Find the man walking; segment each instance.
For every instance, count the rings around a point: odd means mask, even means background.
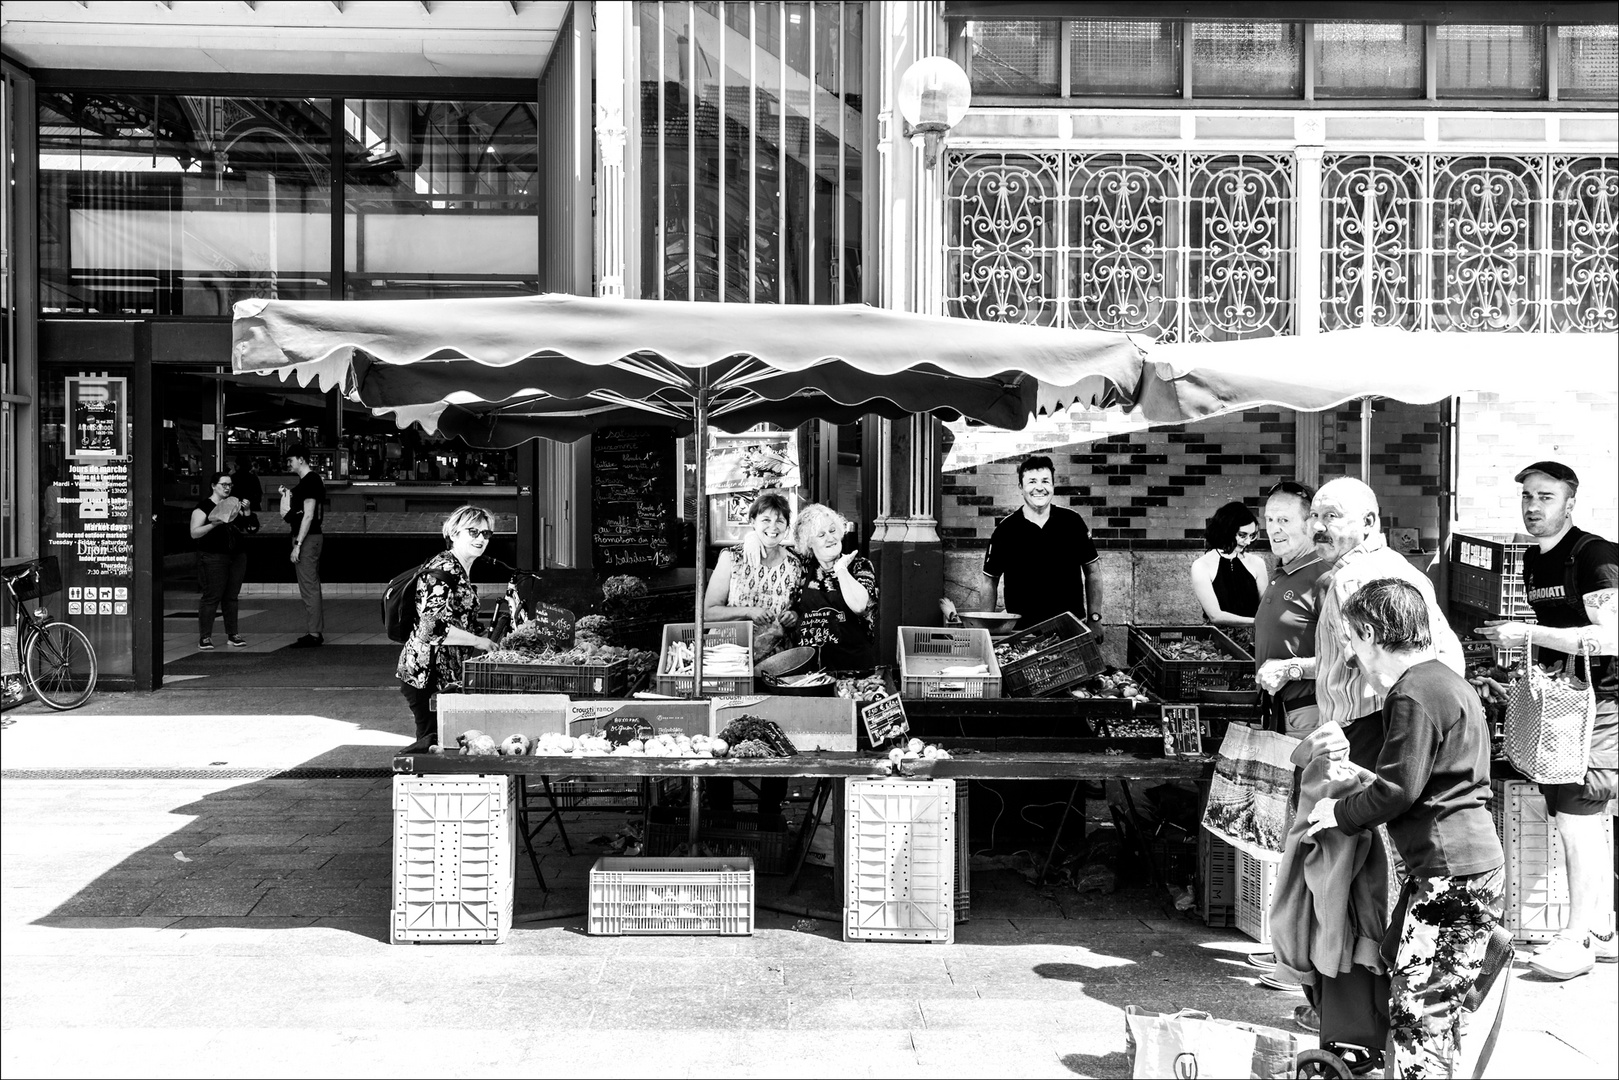
[[[1381,716],[1385,691],[1356,666],[1349,644],[1349,628],[1342,616],[1342,604],[1368,581],[1393,577],[1415,586],[1427,607],[1436,658],[1461,676],[1465,668],[1460,642],[1443,614],[1429,579],[1387,544],[1380,527],[1380,507],[1373,489],[1355,478],[1342,477],[1329,481],[1313,497],[1309,522],[1314,549],[1331,567],[1321,579],[1323,589],[1315,639],[1315,656],[1284,667],[1283,679],[1270,679],[1280,687],[1293,678],[1314,679],[1319,723],[1335,722],[1343,728],[1350,743],[1350,759],[1368,769],[1374,768],[1383,739]]]
[[[290,647],[301,648],[322,646],[324,642],[323,602],[319,563],[323,542],[321,523],[326,496],[323,480],[310,464],[307,449],[301,445],[294,445],[287,450],[288,468],[299,478],[291,491],[291,508],[286,518],[294,533],[290,561],[294,564],[300,598],[306,609],[306,634],[295,640]]]
[[[1001,520],[993,531],[982,570],[987,580],[979,592],[978,607],[993,611],[1000,580],[1005,579],[1005,611],[1020,615],[1020,630],[1069,611],[1101,639],[1103,593],[1096,565],[1099,557],[1083,518],[1070,508],[1051,505],[1054,488],[1054,466],[1050,457],[1034,454],[1020,463],[1016,471],[1024,505]]]
[[[1575,527],[1572,520],[1580,480],[1572,469],[1556,461],[1538,461],[1518,473],[1522,521],[1537,543],[1524,552],[1525,586],[1538,626],[1514,621],[1482,628],[1479,633],[1502,648],[1521,648],[1531,639],[1543,664],[1575,668],[1571,655],[1583,650],[1592,658],[1589,674],[1597,696],[1597,712],[1584,782],[1541,786],[1549,815],[1554,818],[1564,854],[1570,900],[1566,929],[1539,949],[1528,962],[1532,969],[1554,979],[1569,979],[1590,972],[1596,960],[1612,962],[1619,958],[1612,924],[1603,913],[1600,898],[1607,888],[1610,865],[1603,825],[1619,779],[1619,665],[1612,659],[1619,651],[1619,590],[1619,557],[1613,542]]]

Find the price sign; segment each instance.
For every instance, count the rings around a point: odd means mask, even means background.
[[[1161,725],[1166,757],[1198,757],[1203,755],[1201,740],[1202,731],[1198,705],[1166,704],[1161,707]]]
[[[861,713],[872,747],[880,748],[890,741],[903,742],[909,735],[910,730],[900,695],[896,693],[876,700],[862,707]]]
[[[656,734],[656,728],[647,720],[637,717],[616,717],[603,724],[602,734],[613,745],[625,745],[635,738],[644,741]]]

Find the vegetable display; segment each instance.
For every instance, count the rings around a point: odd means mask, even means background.
[[[1084,699],[1093,698],[1120,698],[1142,703],[1151,701],[1144,689],[1128,672],[1115,671],[1106,673],[1069,690],[1071,696]]]
[[[795,755],[797,751],[791,740],[776,723],[745,713],[731,722],[720,734],[720,738],[731,746],[731,757],[774,757]]]
[[[1058,628],[1034,637],[1014,642],[1004,641],[995,644],[994,649],[997,660],[1003,667],[1061,644],[1070,637]]]
[[[1228,661],[1234,659],[1209,640],[1187,638],[1177,641],[1155,640],[1154,647],[1164,659],[1180,661]]]
[[[749,677],[753,673],[751,653],[746,646],[730,642],[708,641],[703,645],[703,665],[705,677]],[[664,657],[662,675],[690,675],[694,673],[695,654],[692,642],[678,640],[670,642]]]

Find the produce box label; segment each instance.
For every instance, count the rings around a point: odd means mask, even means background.
[[[850,699],[834,697],[807,697],[776,695],[749,695],[713,699],[713,731],[720,732],[733,721],[747,714],[776,723],[800,751],[853,751],[857,749],[856,726],[856,703]]]
[[[624,745],[633,740],[645,741],[657,733],[653,725],[645,719],[638,717],[615,716],[607,720],[600,731],[613,745]]]
[[[1166,757],[1199,757],[1203,754],[1201,738],[1202,730],[1198,705],[1167,704],[1161,707],[1161,727]]]
[[[687,701],[632,700],[628,701],[574,702],[569,705],[567,733],[576,737],[585,734],[607,734],[609,726],[617,721],[645,722],[658,734],[710,735],[710,705],[707,700]]]
[[[908,737],[910,729],[900,695],[894,694],[879,699],[862,707],[861,712],[872,747],[881,748],[891,742],[902,742]]]

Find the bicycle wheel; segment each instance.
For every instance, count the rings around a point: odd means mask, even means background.
[[[96,682],[97,664],[94,650],[87,636],[77,627],[61,622],[54,622],[45,625],[30,637],[23,658],[24,675],[39,700],[52,709],[67,710],[80,706],[91,696]]]

